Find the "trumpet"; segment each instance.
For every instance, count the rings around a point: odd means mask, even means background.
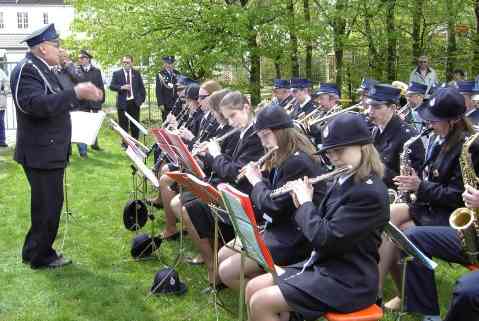
[[[244,166],[240,171],[236,179],[236,183],[238,183],[245,177],[246,169],[247,166],[260,166],[273,155],[273,154],[279,147],[277,146],[273,146],[275,147],[270,148],[262,157],[255,162],[252,162]]]
[[[313,178],[310,178],[309,180],[311,184],[315,184],[322,181],[333,179],[342,174],[346,174],[351,173],[353,168],[351,165],[346,165],[348,166],[341,167],[334,170],[328,173],[323,174]],[[271,199],[277,198],[283,195],[290,193],[293,189],[291,185],[291,182],[287,182],[286,184],[281,187],[278,188],[273,190],[270,194]]]
[[[296,103],[296,98],[293,98],[284,108],[284,109],[289,115],[293,112],[294,108],[293,108]]]
[[[307,114],[301,113],[296,120],[298,122],[304,125],[307,125],[308,120],[312,118],[314,116],[318,117],[321,115],[323,115],[323,111],[319,109],[316,109],[311,112]]]
[[[213,138],[209,141],[203,142],[198,145],[193,147],[192,152],[192,156],[196,156],[200,153],[205,151],[209,142],[215,142],[219,144],[220,144],[229,137],[235,134],[242,129],[240,128],[234,128],[232,129],[221,136],[217,138]]]
[[[409,102],[404,105],[404,106],[397,110],[397,114],[400,119],[403,120],[407,117],[406,116],[410,113],[410,104]]]
[[[319,123],[322,123],[338,115],[351,111],[356,108],[358,104],[351,106],[340,110],[336,112],[330,114],[319,118],[313,119],[309,122],[308,126],[312,126]]]

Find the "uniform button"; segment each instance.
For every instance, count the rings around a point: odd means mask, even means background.
[[[301,228],[299,227],[296,228],[298,229],[296,230],[301,231]]]
[[[54,142],[53,138],[52,140],[51,138],[50,143],[53,144]]]

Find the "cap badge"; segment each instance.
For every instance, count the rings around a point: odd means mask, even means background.
[[[429,105],[432,107],[432,105],[433,107],[435,103],[435,99],[437,98],[432,98],[430,101]]]
[[[171,277],[170,278],[170,285],[172,286],[176,285],[174,284],[176,283],[175,278]]]

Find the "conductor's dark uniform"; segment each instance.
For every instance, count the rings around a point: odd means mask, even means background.
[[[173,107],[177,98],[176,88],[175,87],[177,83],[177,76],[178,72],[173,69],[169,70],[164,67],[156,76],[156,94],[157,102],[158,106],[164,105],[164,110],[162,114],[163,121],[165,120],[167,115],[169,114]],[[164,62],[171,65],[175,62],[175,58],[172,56],[168,56],[161,58]]]
[[[70,108],[79,104],[73,89],[63,90],[58,80],[48,64],[40,58],[29,52],[23,60],[12,71],[10,82],[16,109],[18,127],[17,132],[17,140],[14,158],[18,163],[22,165],[31,188],[31,226],[26,236],[22,252],[22,258],[25,263],[30,263],[33,268],[38,268],[48,266],[60,258],[52,246],[57,234],[63,201],[63,184],[64,170],[67,165],[71,134]],[[53,43],[58,37],[53,24],[44,27],[25,40],[30,48],[47,40]]]

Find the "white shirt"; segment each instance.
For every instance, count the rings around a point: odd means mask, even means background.
[[[243,138],[245,134],[254,124],[254,122],[251,122],[246,128],[242,130],[240,135],[240,139],[244,139]]]

